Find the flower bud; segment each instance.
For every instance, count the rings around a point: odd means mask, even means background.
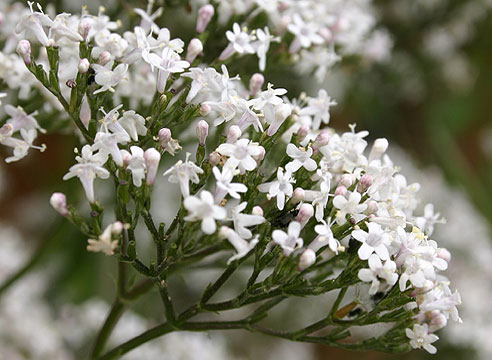
[[[127,150],[123,149],[119,151],[123,160],[123,166],[126,167],[130,164],[132,157],[132,155]]]
[[[445,248],[440,248],[437,253],[437,257],[442,259],[449,263],[451,259],[451,253]]]
[[[305,194],[305,190],[299,187],[295,189],[292,196],[291,201],[295,204],[299,203],[299,202],[304,200]]]
[[[56,192],[54,193],[53,193],[50,199],[50,203],[53,208],[59,213],[63,216],[65,216],[68,214],[68,210],[66,202],[66,195],[60,192]]]
[[[290,115],[292,111],[292,109],[290,105],[285,103],[283,103],[276,106],[275,107],[275,118],[271,123],[267,130],[267,135],[269,136],[273,136],[278,130],[283,123]]]
[[[166,128],[163,128],[159,130],[158,134],[159,142],[162,148],[164,149],[168,146],[167,145],[171,139],[171,133],[170,129]]]
[[[377,213],[378,209],[378,203],[376,201],[372,200],[370,200],[367,204],[367,206],[366,213],[370,214],[374,214]]]
[[[211,109],[210,105],[203,103],[200,107],[200,115],[202,116],[206,116],[210,113]]]
[[[5,124],[1,127],[0,128],[0,141],[5,139],[11,137],[13,133],[13,126],[10,124]]]
[[[263,75],[259,73],[256,73],[252,75],[252,76],[249,83],[250,95],[254,96],[260,91],[265,80]]]
[[[263,209],[259,206],[254,206],[252,210],[252,213],[253,215],[262,216],[264,215]]]
[[[314,214],[314,209],[312,205],[308,203],[303,203],[300,208],[297,216],[296,219],[301,225],[301,227],[304,227]]]
[[[192,64],[195,59],[203,50],[203,45],[202,43],[199,39],[195,38],[189,42],[187,49],[186,60],[186,61]]]
[[[316,254],[313,250],[308,248],[301,254],[298,265],[298,271],[302,271],[306,269],[315,263],[316,259]]]
[[[31,58],[31,46],[29,41],[27,40],[20,40],[17,46],[16,52],[22,57],[24,62],[26,65],[30,65],[32,61]]]
[[[91,27],[91,23],[88,18],[84,18],[79,21],[78,31],[79,33],[82,37],[84,41],[88,41],[87,40]]]
[[[242,132],[238,125],[233,125],[228,129],[227,134],[227,138],[226,142],[229,143],[234,143],[239,139],[242,134]]]
[[[263,146],[259,146],[259,154],[253,157],[256,161],[258,165],[259,165],[264,158],[265,156],[265,150]]]
[[[370,162],[374,160],[379,159],[386,151],[389,145],[387,139],[383,138],[378,138],[380,139],[376,139],[373,145],[369,155],[368,160]]]
[[[357,186],[357,191],[361,193],[363,193],[373,184],[373,180],[372,176],[368,174],[364,174],[359,181],[358,185]]]
[[[160,159],[161,157],[160,153],[155,149],[153,148],[148,148],[144,153],[144,158],[147,172],[146,177],[146,181],[147,185],[151,185],[154,183],[156,176]]]
[[[334,194],[335,196],[339,195],[344,196],[347,194],[347,189],[346,187],[342,185],[343,186],[338,186],[335,191]]]
[[[78,70],[82,74],[87,72],[89,70],[90,64],[88,59],[84,58],[79,61]]]
[[[298,129],[297,134],[297,140],[301,142],[304,140],[309,133],[309,128],[307,125],[303,125]]]
[[[447,324],[447,320],[445,316],[438,310],[434,310],[430,312],[430,316],[431,318],[429,324],[429,332],[434,332],[446,326]]]
[[[331,137],[330,131],[326,130],[321,130],[321,131],[317,136],[311,146],[316,154],[321,147],[322,147],[328,144]]]
[[[98,63],[103,66],[108,63],[111,59],[111,55],[108,51],[104,51],[100,53],[98,59]]]
[[[214,151],[209,154],[209,163],[213,166],[215,166],[219,164],[221,160],[221,156],[218,152]]]
[[[125,227],[125,226],[122,222],[118,221],[115,221],[111,226],[111,231],[112,235],[121,235],[122,232]]]
[[[324,39],[326,43],[328,43],[332,42],[333,38],[333,36],[332,32],[329,28],[325,27],[324,27],[319,30],[319,35]]]
[[[198,12],[198,17],[196,27],[196,32],[198,33],[202,33],[205,29],[209,23],[213,16],[215,11],[213,6],[209,4],[208,4],[201,7]]]
[[[197,125],[196,128],[196,132],[200,146],[205,146],[206,139],[208,135],[209,127],[208,123],[204,120],[200,120]]]
[[[355,175],[353,174],[344,174],[340,179],[339,183],[338,184],[347,188],[351,187],[355,181]]]

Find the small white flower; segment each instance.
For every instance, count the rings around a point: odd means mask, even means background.
[[[235,53],[243,54],[246,53],[251,54],[255,53],[255,49],[253,47],[251,43],[252,39],[251,35],[241,29],[240,25],[234,22],[233,27],[233,31],[227,31],[226,36],[229,41],[228,45],[220,55],[218,60],[224,60],[228,58]]]
[[[236,143],[232,144],[224,143],[219,146],[216,151],[223,155],[228,156],[229,158],[225,166],[234,169],[239,168],[241,174],[243,174],[247,171],[252,171],[257,167],[257,163],[254,157],[259,156],[262,151],[262,147],[248,139],[239,139]]]
[[[186,197],[183,204],[189,213],[184,219],[186,221],[196,221],[201,220],[201,229],[206,234],[213,234],[216,230],[216,225],[215,220],[224,220],[227,214],[226,209],[215,204],[211,193],[205,190],[200,192],[200,197],[194,196],[190,196]]]
[[[13,128],[13,132],[23,129],[27,130],[34,129],[43,133],[46,131],[40,127],[37,120],[33,117],[37,115],[37,111],[34,112],[28,115],[20,106],[15,107],[9,104],[4,106],[5,112],[11,117],[6,122],[7,124],[11,124]]]
[[[233,230],[223,225],[220,230],[220,235],[226,237],[231,245],[235,248],[237,254],[228,259],[227,263],[229,264],[233,261],[241,258],[248,254],[256,245],[259,242],[257,234],[253,240],[247,241],[238,234]]]
[[[423,325],[417,324],[414,325],[413,329],[405,329],[406,336],[410,339],[410,345],[415,349],[420,348],[424,348],[428,352],[434,355],[437,351],[436,347],[431,344],[439,339],[438,335],[433,334],[429,334],[428,329],[428,325],[424,323]]]
[[[328,124],[330,119],[330,112],[329,114],[330,107],[338,104],[334,101],[332,101],[330,97],[324,89],[320,89],[318,93],[318,97],[312,98],[309,99],[308,106],[300,110],[299,115],[301,116],[308,115],[314,117],[312,127],[314,129],[319,129],[321,122]]]
[[[138,141],[138,135],[144,136],[147,132],[147,128],[145,126],[145,119],[134,111],[130,110],[123,113],[122,117],[117,120],[125,130],[134,141]]]
[[[169,47],[165,47],[162,51],[160,56],[154,53],[150,53],[148,56],[148,61],[153,70],[155,66],[158,70],[157,87],[158,92],[163,92],[165,87],[166,82],[169,77],[170,73],[179,73],[185,71],[183,70],[187,68],[191,65],[186,61],[181,59],[178,53]]]
[[[175,183],[179,183],[180,189],[183,196],[186,199],[189,195],[189,181],[198,185],[199,179],[198,175],[203,173],[203,170],[195,164],[193,162],[189,161],[190,153],[187,152],[185,162],[180,160],[173,166],[167,170],[164,174],[164,176],[169,175],[169,182]]]
[[[112,134],[104,132],[98,132],[95,137],[94,143],[92,146],[92,150],[99,150],[99,152],[105,156],[110,154],[115,162],[119,167],[123,166],[123,159],[120,151],[118,147],[119,143],[125,144],[130,140],[126,132],[114,133]]]
[[[257,29],[256,32],[257,41],[253,44],[256,49],[256,52],[259,59],[259,67],[260,71],[264,72],[266,65],[266,56],[272,41],[279,41],[279,39],[272,36],[268,27],[263,28],[265,29]]]
[[[379,224],[373,223],[366,223],[368,228],[368,232],[361,230],[354,230],[352,233],[352,237],[358,241],[362,242],[362,244],[358,251],[359,258],[362,260],[367,260],[374,251],[381,260],[389,260],[389,254],[387,246],[390,244],[389,234],[383,230]]]
[[[131,158],[129,163],[127,167],[132,173],[133,184],[138,187],[140,187],[142,183],[142,179],[145,179],[145,174],[146,168],[143,149],[137,146],[130,146],[131,154]]]
[[[316,225],[314,229],[318,235],[308,247],[316,251],[327,244],[332,252],[338,255],[338,250],[340,246],[340,242],[334,238],[331,228],[332,224],[329,218],[327,223],[323,220],[321,220],[322,224]]]
[[[311,159],[313,153],[313,149],[309,146],[307,150],[297,148],[294,144],[290,143],[287,146],[286,151],[287,155],[294,160],[290,162],[286,165],[286,170],[292,173],[296,172],[298,170],[303,167],[308,171],[313,171],[317,169],[317,164],[315,160]]]
[[[122,80],[127,78],[126,75],[128,68],[128,64],[120,64],[116,66],[114,70],[112,70],[108,67],[97,64],[91,64],[96,74],[95,77],[95,82],[102,87],[94,92],[94,94],[100,93],[108,90],[111,92],[115,91],[114,87],[119,84]]]
[[[391,286],[395,284],[398,279],[398,274],[394,271],[396,271],[396,265],[392,260],[387,260],[383,266],[381,260],[378,255],[372,254],[368,260],[369,269],[359,269],[358,275],[359,279],[365,282],[372,282],[369,292],[370,295],[374,295],[378,292],[380,285],[380,278],[385,280],[387,284]]]
[[[366,210],[368,204],[359,204],[362,196],[357,192],[355,191],[350,194],[348,200],[345,196],[339,195],[335,196],[333,200],[333,204],[336,208],[340,210],[337,214],[336,221],[340,224],[344,224],[346,221],[346,215],[349,214],[353,216],[360,214]]]
[[[292,53],[299,51],[301,47],[303,48],[307,48],[314,44],[321,44],[325,41],[321,36],[317,34],[317,29],[313,25],[314,23],[310,22],[306,23],[298,14],[294,14],[293,19],[292,17],[293,22],[288,25],[288,31],[295,35],[295,38],[288,49]]]
[[[112,238],[121,235],[122,231],[126,226],[118,221],[107,226],[101,235],[99,235],[98,239],[88,239],[87,250],[93,252],[102,252],[109,256],[114,255],[114,251],[118,245],[118,240]]]
[[[279,96],[285,95],[287,92],[287,90],[283,88],[274,89],[272,84],[270,82],[267,86],[267,90],[260,93],[258,97],[249,101],[248,104],[256,110],[263,110],[266,120],[272,122],[275,117],[275,111],[274,107],[278,105],[283,104],[283,100]]]
[[[255,226],[263,223],[267,220],[263,216],[251,214],[244,214],[240,213],[247,207],[247,202],[243,202],[232,209],[232,219],[234,224],[234,228],[237,233],[244,239],[251,239],[252,235],[251,231],[246,227]]]
[[[299,237],[301,229],[301,223],[294,221],[289,224],[287,233],[281,230],[274,230],[272,234],[272,238],[275,243],[282,247],[286,256],[289,256],[294,250],[303,246],[303,239]]]
[[[291,197],[293,193],[293,188],[292,184],[296,182],[292,177],[291,173],[286,170],[285,174],[280,166],[277,171],[277,180],[261,184],[257,187],[260,192],[268,192],[268,197],[272,198],[273,197],[277,197],[277,206],[279,210],[283,210],[285,203],[287,197]]]
[[[427,204],[424,209],[424,216],[420,217],[416,217],[414,220],[416,226],[424,231],[428,236],[432,235],[434,228],[435,223],[446,223],[445,219],[441,218],[440,213],[435,213],[433,204]]]
[[[215,201],[217,204],[221,202],[224,197],[228,194],[232,197],[236,199],[240,199],[239,193],[247,192],[248,189],[247,186],[241,183],[231,183],[234,176],[233,171],[228,167],[224,166],[222,169],[222,172],[216,167],[213,168],[213,173],[216,179],[216,190],[214,196]]]

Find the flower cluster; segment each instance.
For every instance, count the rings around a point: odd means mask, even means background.
[[[227,310],[271,298],[281,301],[287,296],[313,296],[341,288],[328,318],[292,334],[282,333],[277,336],[314,343],[315,337],[309,335],[341,319],[354,326],[385,322],[396,324],[386,335],[363,343],[367,348],[400,351],[419,346],[434,353],[435,331],[446,325],[448,319],[460,320],[455,306],[461,302],[458,292],[452,292],[440,271],[446,270],[450,254],[429,237],[440,218],[429,205],[423,215],[417,212],[419,184],[409,184],[386,154],[388,140],[378,138],[368,150],[368,132],[351,129],[341,135],[328,127],[331,107],[337,105],[323,89],[315,97],[286,98],[287,90],[266,82],[262,74],[251,75],[248,88],[238,76],[231,77],[224,61],[234,54],[258,54],[262,70],[271,40],[288,43],[289,52],[307,56],[306,51],[330,51],[333,58],[335,45],[347,53],[356,52],[372,24],[357,2],[328,4],[309,2],[256,2],[256,10],[246,1],[243,12],[266,11],[280,38],[272,38],[267,27],[250,33],[238,24],[225,34],[230,43],[210,65],[199,59],[207,39],[191,39],[184,55],[185,42],[172,38],[169,30],[158,26],[150,9],[135,11],[142,19],[140,25],[119,35],[116,24],[101,11],[96,17],[85,12],[78,16],[62,13],[53,18],[31,5],[30,11],[20,18],[15,30],[46,51],[47,63],[32,57],[30,41],[22,39],[16,50],[30,72],[77,126],[83,144],[64,180],[79,178],[92,209],[90,222],[77,212],[60,192],[53,195],[51,202],[57,211],[76,225],[89,239],[88,250],[116,256],[123,264],[130,263],[139,273],[154,280],[162,296],[168,321],[176,328],[194,329],[187,320],[201,311]],[[228,248],[236,252],[228,259],[225,274],[205,291],[198,305],[175,318],[165,279],[180,262],[195,261]],[[155,224],[151,212],[151,196],[159,165],[180,151],[181,144],[195,144],[195,157],[189,152],[162,173],[170,183],[178,184],[182,200],[175,218],[169,226]],[[2,143],[7,145],[17,129],[28,145],[14,147],[15,160],[25,155],[40,127],[34,118],[19,109],[5,107],[12,117],[2,128]],[[251,259],[254,271],[243,294],[227,303],[208,303],[230,274]],[[111,179],[115,185],[115,221],[103,229],[104,212],[94,188],[94,179]],[[142,219],[156,245],[156,261],[147,266],[137,255],[135,230]],[[228,0],[219,3],[219,19],[213,18],[214,8],[206,4],[198,10],[197,33],[203,32],[212,20],[225,22],[235,9],[224,10]],[[348,289],[361,288],[370,298],[380,294],[378,302],[355,299],[339,309]],[[263,307],[234,328],[249,328],[264,317],[271,307]],[[325,338],[327,344],[351,347],[338,341],[351,335],[345,331]],[[71,74],[63,90],[60,84],[64,72]]]

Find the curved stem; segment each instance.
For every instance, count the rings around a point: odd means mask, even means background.
[[[96,359],[97,357],[102,351],[109,337],[116,325],[119,319],[125,310],[125,306],[118,297],[114,302],[109,313],[108,314],[106,319],[98,334],[91,353],[91,359]]]

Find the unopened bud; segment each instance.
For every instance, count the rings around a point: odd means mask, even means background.
[[[87,40],[91,26],[91,22],[86,18],[82,18],[79,23],[78,30],[79,33],[82,37],[84,41],[88,41]]]
[[[161,156],[159,152],[155,149],[154,148],[150,148],[145,151],[144,156],[145,163],[147,172],[146,177],[146,181],[147,185],[151,185],[154,183],[156,176]]]
[[[219,165],[221,160],[221,156],[218,152],[214,151],[209,154],[209,163],[213,166]]]
[[[79,61],[78,70],[82,74],[87,72],[89,70],[90,64],[88,59],[84,58]]]
[[[254,96],[260,91],[265,80],[263,75],[259,73],[256,73],[252,75],[252,76],[249,83],[250,95]]]
[[[338,186],[335,191],[334,194],[335,196],[339,195],[341,196],[345,196],[347,193],[347,189],[346,187],[342,185],[343,186]]]
[[[104,66],[106,64],[111,60],[111,55],[108,51],[105,51],[101,52],[98,58],[98,62],[99,64]]]
[[[0,141],[5,139],[11,137],[13,133],[13,126],[10,124],[5,124],[1,127],[0,128]]]
[[[262,216],[264,215],[263,209],[259,206],[254,206],[252,210],[252,213],[253,215]]]
[[[227,138],[226,142],[229,143],[234,143],[241,137],[242,133],[241,129],[237,125],[233,125],[228,129],[227,134]]]
[[[299,187],[295,189],[292,196],[291,201],[295,204],[299,203],[299,202],[304,200],[305,194],[305,190]]]
[[[319,35],[328,43],[332,42],[333,38],[333,36],[332,32],[329,28],[325,27],[319,30]]]
[[[373,180],[372,176],[368,174],[364,174],[359,181],[358,185],[357,186],[357,191],[361,193],[363,193],[373,184]]]
[[[316,254],[313,250],[308,248],[304,251],[300,257],[298,265],[298,270],[301,271],[305,270],[316,262]]]
[[[379,159],[386,151],[389,145],[387,139],[383,138],[378,138],[380,139],[376,139],[373,145],[369,155],[368,160],[370,162],[374,160]]]
[[[203,103],[200,107],[200,115],[202,116],[206,116],[210,113],[211,109],[210,105]]]
[[[354,184],[355,180],[355,175],[353,174],[344,174],[340,179],[339,183],[338,184],[347,188],[351,187]]]
[[[32,61],[31,58],[31,46],[29,41],[27,40],[20,40],[17,46],[16,52],[22,57],[24,62],[26,65],[30,65]]]
[[[259,146],[259,151],[258,155],[252,157],[256,160],[258,166],[264,158],[265,156],[265,150],[263,146]]]
[[[297,216],[295,220],[301,223],[301,227],[304,227],[314,214],[314,209],[312,205],[308,203],[303,203],[300,208]]]
[[[303,125],[298,129],[297,134],[297,140],[301,142],[302,141],[304,140],[309,133],[309,128],[307,125]]]
[[[111,231],[112,235],[120,235],[125,227],[125,226],[122,222],[118,221],[115,221],[111,226]]]
[[[311,146],[313,149],[315,153],[319,151],[320,148],[328,144],[331,137],[330,131],[326,130],[321,130],[321,131],[317,136]]]
[[[441,248],[438,250],[437,257],[442,259],[449,263],[451,259],[451,253],[445,248]]]
[[[159,142],[162,148],[164,149],[168,146],[167,145],[171,139],[171,133],[170,129],[166,128],[163,128],[159,130],[158,134]]]
[[[209,4],[208,4],[201,7],[198,12],[198,17],[196,27],[196,32],[198,33],[202,33],[205,29],[209,23],[213,16],[215,11],[213,6]]]
[[[371,200],[367,203],[367,207],[366,212],[369,214],[373,214],[377,213],[378,209],[378,203],[376,201],[372,200]]]
[[[63,216],[65,216],[68,214],[68,210],[66,202],[66,195],[60,192],[56,192],[54,193],[53,193],[50,199],[50,203],[53,208],[59,213]]]
[[[132,155],[127,150],[123,149],[119,151],[123,160],[123,164],[125,168],[126,167],[130,164],[132,157]]]
[[[208,123],[204,120],[200,120],[197,125],[196,128],[196,132],[200,146],[205,146],[206,139],[208,135],[209,127]]]
[[[191,64],[195,59],[203,50],[203,45],[202,43],[199,39],[196,38],[192,39],[188,45],[187,49],[186,60],[188,62]]]

